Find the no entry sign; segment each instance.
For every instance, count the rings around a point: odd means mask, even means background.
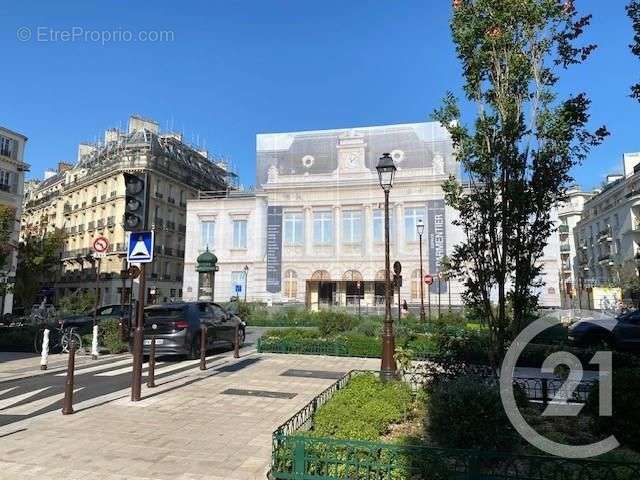
[[[429,274],[428,274],[424,276],[424,280],[425,284],[430,285],[433,283],[433,276]]]
[[[109,247],[109,240],[105,237],[101,236],[96,238],[93,242],[93,250],[97,253],[105,253]]]

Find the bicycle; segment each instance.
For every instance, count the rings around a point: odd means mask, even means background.
[[[81,336],[77,331],[77,327],[65,327],[61,321],[55,328],[50,328],[49,345],[49,351],[55,351],[59,348],[64,353],[68,352],[72,339],[75,343],[77,351],[82,348],[82,340]],[[36,353],[42,353],[42,343],[44,335],[44,329],[38,329],[34,339],[34,348]]]

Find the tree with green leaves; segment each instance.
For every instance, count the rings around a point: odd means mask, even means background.
[[[579,16],[572,2],[555,0],[454,0],[451,28],[458,58],[462,64],[465,101],[474,108],[473,126],[466,126],[461,120],[461,106],[450,92],[434,115],[449,131],[464,172],[464,184],[452,176],[443,186],[447,203],[459,212],[457,223],[464,235],[464,241],[455,247],[450,259],[452,268],[465,284],[465,301],[471,308],[482,313],[490,332],[492,361],[496,366],[501,362],[508,342],[530,319],[537,307],[543,249],[555,227],[551,213],[552,207],[565,198],[566,188],[571,181],[570,170],[585,159],[591,148],[600,144],[608,133],[603,126],[591,132],[588,126],[590,101],[585,93],[579,93],[561,100],[554,90],[561,70],[586,60],[596,46],[578,44],[579,38],[590,22],[590,16]]]
[[[0,205],[0,271],[6,270],[9,266],[8,263],[12,253],[16,249],[16,245],[12,241],[13,234],[17,226],[16,213],[16,209],[9,205]]]
[[[20,243],[18,249],[18,262],[14,292],[14,303],[28,311],[37,299],[43,285],[50,280],[60,266],[60,254],[64,244],[64,230],[58,229],[57,230],[40,234],[35,232],[29,232]]]
[[[632,25],[634,32],[633,42],[630,46],[631,51],[635,56],[640,57],[640,0],[632,0],[630,4],[626,8],[627,13],[632,22]],[[640,102],[640,83],[637,83],[631,86],[631,96]]]

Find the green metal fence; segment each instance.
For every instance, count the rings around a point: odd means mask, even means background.
[[[354,376],[364,372],[352,370],[312,400],[273,433],[272,463],[270,477],[274,479],[311,480],[496,480],[640,480],[640,464],[632,463],[573,460],[554,457],[516,455],[507,453],[444,449],[418,445],[333,439],[315,436],[313,432],[313,418],[316,411],[323,405]],[[421,385],[420,375],[415,372],[406,379],[414,387]],[[539,395],[534,388],[532,395]]]
[[[276,479],[315,480],[459,480],[487,480],[494,479],[531,480],[635,480],[640,478],[640,464],[594,461],[574,460],[551,457],[518,455],[470,450],[441,449],[423,446],[321,438],[303,435],[292,435],[273,439],[279,444],[273,453],[271,477]]]

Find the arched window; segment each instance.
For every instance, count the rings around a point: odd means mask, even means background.
[[[414,270],[411,275],[411,298],[415,300],[420,300],[420,283],[421,279],[419,270]]]
[[[284,295],[286,298],[293,299],[297,298],[297,275],[295,271],[291,270],[287,270],[284,275]]]

